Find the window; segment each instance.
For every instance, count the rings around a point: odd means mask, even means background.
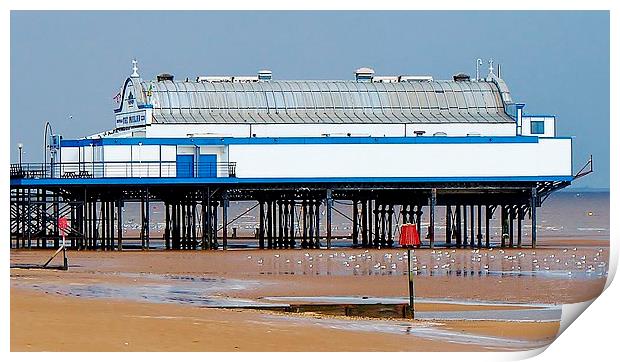
[[[544,121],[531,121],[531,134],[544,134]]]

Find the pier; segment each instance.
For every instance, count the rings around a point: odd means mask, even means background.
[[[353,247],[368,248],[395,248],[401,224],[415,223],[424,248],[536,247],[536,210],[552,192],[570,185],[572,181],[593,171],[591,159],[577,174],[573,174],[572,138],[556,136],[556,116],[525,114],[525,104],[515,102],[504,80],[496,72],[491,60],[487,77],[456,74],[448,81],[424,75],[376,76],[372,68],[358,68],[351,80],[277,80],[265,68],[253,76],[198,76],[193,80],[176,81],[174,75],[163,73],[150,80],[142,79],[134,59],[131,75],[124,80],[114,114],[115,128],[79,139],[66,139],[53,132],[49,122],[45,127],[44,163],[37,164],[21,162],[10,165],[11,248],[58,248],[59,242],[58,218],[69,219],[69,247],[82,250],[164,249],[177,250],[227,250],[231,245],[264,249]],[[250,213],[257,218],[252,234],[240,235],[230,225]],[[138,231],[126,230],[126,206],[138,206]],[[229,204],[241,200],[251,206],[245,211],[233,210]],[[334,217],[347,219],[345,231],[333,226]],[[163,230],[151,227],[163,216]],[[152,215],[152,205],[158,205],[162,215]],[[524,228],[526,218],[531,229]]]
[[[415,223],[424,247],[473,248],[508,247],[536,247],[536,210],[551,192],[566,185],[562,183],[489,183],[461,184],[454,183],[432,184],[390,183],[356,184],[351,183],[247,184],[233,178],[222,184],[178,184],[157,179],[142,178],[139,185],[110,183],[106,179],[80,178],[68,179],[39,178],[46,171],[33,172],[33,166],[28,166],[29,172],[13,172],[10,205],[12,248],[58,248],[61,236],[56,221],[61,217],[68,218],[67,246],[77,250],[122,250],[128,246],[145,250],[154,249],[153,242],[166,250],[204,250],[227,249],[232,238],[238,246],[262,249],[331,248],[336,237],[341,245],[364,248],[397,248],[400,224]],[[231,226],[234,221],[251,212],[257,215],[256,231],[250,236],[238,236]],[[131,204],[139,208],[139,233],[130,236],[124,226],[124,207]],[[160,205],[165,227],[160,233],[152,230],[151,205]],[[332,223],[334,213],[348,221],[350,228],[335,235]],[[243,201],[252,206],[247,210],[232,215],[228,205],[235,201]],[[532,228],[526,231],[528,237],[524,238],[523,222],[527,217]],[[492,228],[501,228],[501,237],[492,236]],[[19,184],[35,181],[39,186]]]

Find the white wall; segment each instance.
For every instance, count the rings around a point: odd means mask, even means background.
[[[176,146],[142,145],[104,145],[105,177],[176,177]],[[164,161],[160,165],[160,160]]]
[[[536,116],[522,116],[522,135],[526,136],[529,135],[534,135],[540,137],[555,137],[555,117],[551,116],[546,116],[542,117]],[[531,134],[531,121],[544,121],[544,134]]]
[[[267,145],[229,145],[229,160],[237,163],[237,178],[312,177],[450,177],[571,176],[571,139],[541,139],[539,143],[481,144],[361,144]]]

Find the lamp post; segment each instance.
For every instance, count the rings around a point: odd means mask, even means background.
[[[19,166],[21,170],[22,164],[22,159],[23,145],[22,143],[18,143],[19,155]]]
[[[44,134],[44,150],[43,165],[43,169],[44,171],[47,167],[47,151],[49,146],[51,149],[51,145],[48,145],[48,129],[49,131],[49,135],[53,135],[53,131],[51,125],[49,121],[46,121],[45,125]],[[52,176],[52,166],[51,157],[50,160],[50,176]]]

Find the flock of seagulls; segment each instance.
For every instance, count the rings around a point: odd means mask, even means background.
[[[603,255],[603,249],[599,249],[595,254],[587,248],[579,253],[577,248],[549,251],[543,250],[533,251],[492,249],[459,250],[453,249],[437,250],[413,250],[411,261],[412,271],[417,274],[461,274],[522,273],[532,275],[546,271],[563,272],[570,276],[575,272],[605,274],[607,264]],[[407,273],[407,253],[403,251],[386,252],[377,250],[349,251],[312,253],[307,252],[303,254],[291,253],[285,255],[273,254],[272,258],[266,256],[258,258],[247,255],[247,261],[255,261],[258,266],[270,265],[275,273],[282,272],[289,273],[293,272],[302,274],[311,269],[310,274],[339,274],[398,275]]]

